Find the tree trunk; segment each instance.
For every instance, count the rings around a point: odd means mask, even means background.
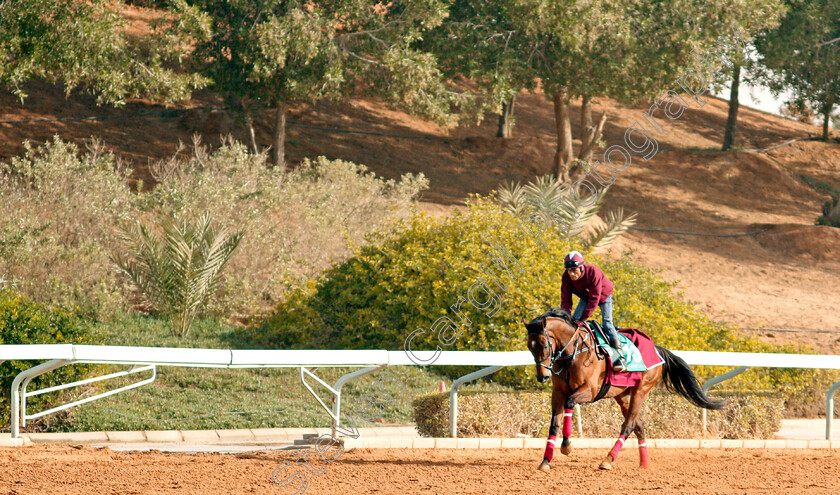
[[[601,138],[603,130],[607,117],[606,111],[601,116],[597,124],[593,125],[591,106],[591,99],[587,97],[582,98],[581,115],[582,143],[578,159],[587,162],[591,159],[592,153],[597,142]],[[576,169],[582,170],[582,167],[574,167],[570,174],[574,177]]]
[[[591,103],[591,98],[588,96],[583,96],[581,102],[581,119],[580,123],[581,135],[581,154],[586,148],[591,148],[591,144],[595,136],[595,130],[592,116]],[[579,158],[583,159],[582,156]]]
[[[568,99],[566,90],[564,89],[553,94],[556,133],[557,139],[557,144],[553,167],[555,175],[560,181],[568,181],[569,177],[567,167],[573,158],[572,139],[572,135],[568,107]]]
[[[824,120],[823,118],[822,134],[822,139],[827,142],[829,138],[829,122],[831,111],[831,109],[823,113]]]
[[[735,63],[733,70],[730,93],[728,119],[727,120],[722,148],[722,151],[729,151],[734,141],[734,135],[736,130],[738,109],[739,109],[739,90],[741,66]]]
[[[512,130],[514,110],[516,95],[512,95],[508,102],[503,103],[502,111],[499,117],[499,123],[496,137],[499,137],[507,139],[512,137]]]
[[[253,119],[249,111],[245,116],[246,125],[248,129],[250,137],[251,142],[252,150],[255,155],[259,154],[259,150],[258,146],[256,142],[255,131],[253,123]]]
[[[282,171],[286,169],[285,156],[285,139],[286,117],[288,106],[285,102],[277,102],[276,107],[276,119],[272,142],[271,163],[273,167],[277,167]]]
[[[227,107],[237,114],[237,124],[243,120],[249,133],[253,154],[260,153],[256,143],[255,132],[253,125],[253,118],[249,108],[246,105],[241,98],[234,94],[229,94],[227,97]]]

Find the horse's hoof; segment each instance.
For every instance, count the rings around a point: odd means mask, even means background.
[[[599,465],[599,469],[604,470],[611,470],[612,468],[612,458],[608,455],[606,459]]]
[[[538,468],[539,471],[543,471],[546,472],[550,470],[550,466],[549,463],[544,460],[540,463],[540,464]]]
[[[570,455],[571,451],[572,453],[572,448],[571,444],[567,445],[561,445],[561,447],[560,452],[564,455]]]

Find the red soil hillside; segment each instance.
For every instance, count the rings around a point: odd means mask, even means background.
[[[638,159],[617,179],[607,198],[605,211],[618,206],[639,213],[638,227],[713,234],[768,230],[758,235],[737,237],[686,236],[632,231],[618,240],[616,250],[632,249],[635,261],[661,269],[666,280],[679,280],[679,287],[709,315],[745,327],[840,330],[840,276],[839,229],[813,226],[821,205],[829,196],[806,185],[800,178],[801,173],[840,188],[840,144],[802,141],[765,153],[717,153],[726,116],[726,101],[710,98],[702,109],[690,108],[679,120],[661,123],[666,132],[658,137],[661,152],[648,162]],[[362,163],[381,176],[395,178],[405,173],[425,173],[432,185],[423,197],[425,210],[444,214],[463,202],[468,193],[489,193],[504,180],[526,180],[549,172],[555,141],[551,104],[540,94],[522,94],[517,102],[515,137],[507,141],[495,138],[495,116],[477,126],[448,130],[399,112],[388,110],[378,100],[358,99],[338,104],[323,103],[292,108],[286,150],[292,164],[319,155]],[[0,161],[22,153],[24,139],[38,145],[55,135],[80,144],[94,136],[134,166],[138,177],[147,178],[148,161],[173,155],[180,142],[190,143],[194,134],[201,134],[203,142],[213,145],[223,133],[245,141],[245,133],[224,111],[198,108],[220,106],[220,98],[206,91],[177,110],[139,117],[137,113],[167,110],[141,101],[132,101],[123,109],[95,107],[93,98],[75,94],[67,100],[60,89],[36,82],[28,88],[29,97],[23,105],[8,93],[0,93],[0,121],[99,117],[103,119],[0,123]],[[819,133],[818,128],[742,107],[736,146],[748,149],[768,147]],[[621,143],[625,129],[641,118],[645,106],[625,106],[604,98],[595,103],[596,114],[609,113],[604,137],[608,144]],[[840,333],[762,333],[762,338],[828,345],[822,352],[840,353]],[[259,145],[268,145],[271,122],[262,115],[255,123]],[[578,135],[578,107],[572,105],[574,134]]]

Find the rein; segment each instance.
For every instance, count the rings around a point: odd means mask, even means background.
[[[581,349],[581,345],[585,343],[592,336],[592,332],[586,332],[583,338],[580,337],[581,328],[576,328],[572,338],[563,347],[553,351],[553,346],[554,336],[546,331],[544,325],[542,329],[542,334],[545,335],[548,342],[549,352],[549,356],[542,360],[538,361],[535,360],[535,364],[546,369],[552,374],[559,375],[564,366],[562,361],[567,361],[571,364],[577,356],[592,349],[596,349],[597,344],[592,346],[587,345],[586,347]],[[563,353],[573,342],[575,343],[573,354],[564,355]],[[561,364],[557,372],[554,371],[554,367],[557,362]],[[546,360],[550,360],[549,366],[543,364]]]

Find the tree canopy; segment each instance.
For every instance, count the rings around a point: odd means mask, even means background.
[[[758,36],[755,42],[765,69],[765,80],[777,94],[786,89],[791,89],[795,103],[808,105],[823,116],[823,139],[829,138],[828,124],[832,112],[840,102],[840,48],[835,40],[840,36],[840,0],[785,0],[789,10],[777,28]]]
[[[716,70],[721,66],[717,48],[713,54],[704,53],[722,37],[730,38],[732,22],[748,22],[750,29],[759,24],[756,18],[774,19],[773,6],[780,0],[717,0],[701,3],[688,0],[614,2],[609,0],[502,0],[495,2],[472,0],[454,0],[448,17],[436,31],[432,47],[448,76],[460,75],[475,80],[496,109],[511,95],[522,89],[539,85],[554,106],[557,142],[554,164],[554,173],[565,180],[583,170],[575,165],[569,110],[570,100],[580,98],[582,131],[578,162],[587,162],[600,138],[606,114],[597,121],[592,117],[592,99],[604,96],[628,102],[647,97],[652,98],[673,87],[681,73],[700,64]]]
[[[189,9],[173,10],[170,17],[163,19],[149,35],[136,38],[129,37],[124,29],[126,22],[120,12],[121,2],[101,0],[70,0],[57,2],[49,0],[5,0],[0,6],[0,86],[10,90],[22,99],[26,98],[25,83],[35,77],[54,83],[63,83],[68,94],[78,87],[97,95],[98,103],[122,104],[130,97],[147,97],[168,102],[189,98],[192,90],[206,83],[204,78],[175,70],[168,64],[182,56],[186,47],[176,42],[170,32],[192,22],[187,16]]]
[[[192,60],[197,71],[213,80],[213,88],[227,95],[234,106],[240,106],[247,115],[253,106],[276,108],[276,124],[272,143],[274,164],[282,167],[285,161],[283,151],[286,111],[290,104],[313,101],[322,98],[337,98],[353,92],[381,96],[402,109],[441,122],[449,120],[457,95],[449,91],[432,55],[416,48],[415,43],[429,29],[438,25],[447,14],[446,2],[442,0],[421,0],[375,3],[360,1],[331,1],[309,2],[297,0],[198,0],[188,2],[211,18],[212,34],[209,39],[198,42]]]

